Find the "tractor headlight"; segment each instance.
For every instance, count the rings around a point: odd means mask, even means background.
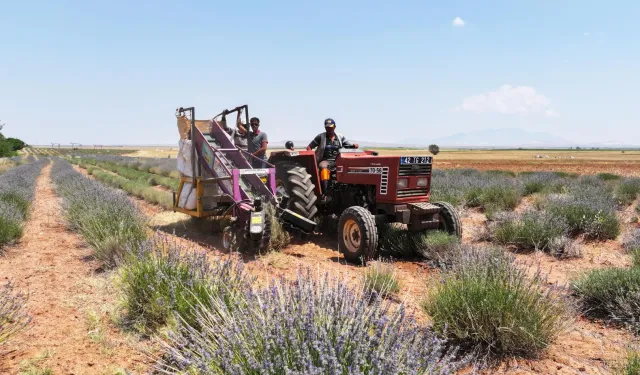
[[[417,181],[417,186],[420,187],[427,187],[428,183],[428,178],[418,178]]]
[[[408,179],[404,178],[399,178],[397,182],[397,188],[400,189],[406,189],[408,186]]]

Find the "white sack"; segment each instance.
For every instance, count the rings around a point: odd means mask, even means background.
[[[192,163],[192,146],[191,148],[192,140],[187,140],[181,139],[179,142],[179,151],[177,157],[177,168],[180,173],[185,176],[191,177],[193,176]]]
[[[185,183],[181,192],[178,203],[178,207],[185,209],[191,210],[196,209],[197,203],[196,191],[193,187],[192,183]]]

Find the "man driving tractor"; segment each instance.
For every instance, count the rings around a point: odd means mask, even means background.
[[[322,200],[328,199],[325,195],[328,185],[330,177],[330,170],[335,168],[336,159],[340,149],[347,146],[356,148],[360,147],[357,143],[353,144],[346,139],[343,135],[335,132],[336,125],[334,119],[328,118],[324,121],[325,132],[317,135],[307,147],[308,152],[315,148],[316,160],[319,164],[319,168],[322,191]]]

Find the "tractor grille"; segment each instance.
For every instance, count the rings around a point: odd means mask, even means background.
[[[399,165],[399,176],[426,176],[431,175],[432,165],[428,164],[408,164],[404,165]]]
[[[429,193],[427,188],[418,188],[416,189],[412,189],[398,190],[397,193],[397,197],[399,198],[410,197],[421,196],[425,196]]]

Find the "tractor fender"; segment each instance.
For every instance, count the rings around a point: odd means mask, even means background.
[[[304,167],[311,176],[311,181],[315,186],[314,192],[318,197],[322,194],[320,185],[320,181],[318,167],[314,151],[309,151],[305,150],[295,151],[283,150],[285,151],[277,151],[271,152],[268,161],[271,164],[275,165],[277,170],[277,165],[284,161],[288,161],[297,163],[301,166]]]

